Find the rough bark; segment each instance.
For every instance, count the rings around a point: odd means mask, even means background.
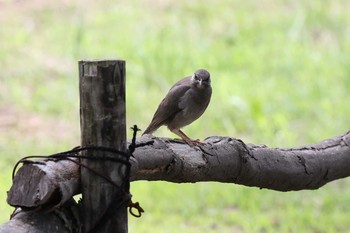
[[[179,183],[190,182],[212,181],[238,184],[282,191],[310,189],[317,189],[331,181],[350,176],[350,131],[342,135],[308,146],[296,148],[271,148],[250,144],[245,144],[241,140],[227,137],[210,137],[206,139],[204,146],[192,148],[180,141],[166,138],[158,138],[146,135],[138,139],[136,148],[130,160],[132,166],[131,171],[131,181],[142,180],[154,181],[159,180]],[[55,161],[24,164],[16,174],[20,179],[15,178],[12,189],[14,190],[30,189],[24,192],[9,192],[8,200],[9,204],[17,207],[24,203],[26,208],[36,208],[60,205],[71,195],[81,192],[79,183],[78,174],[78,165],[68,161]],[[33,212],[22,211],[21,215],[0,226],[0,232],[22,232],[21,229],[31,229],[23,232],[42,232],[40,224],[29,226],[30,222],[43,222],[55,226],[57,220],[54,215],[48,215],[42,212]],[[61,229],[65,228],[63,221],[55,227]],[[48,182],[47,186],[39,181],[34,176],[39,175],[41,182]],[[69,215],[63,213],[61,217],[69,219]],[[63,172],[64,176],[53,176],[57,173]],[[33,198],[36,193],[43,193],[39,197]],[[55,191],[46,190],[49,187],[54,187]],[[76,228],[67,231],[74,232]],[[61,180],[66,176],[67,180]],[[68,167],[66,163],[71,163]],[[62,194],[57,196],[57,192]],[[49,197],[54,194],[54,198]]]
[[[241,184],[247,186],[253,186],[281,191],[286,191],[308,189],[317,189],[331,181],[350,176],[350,131],[345,134],[312,145],[296,148],[271,148],[250,144],[244,144],[241,140],[227,137],[210,137],[205,140],[206,144],[200,147],[191,148],[187,145],[174,140],[144,136],[138,140],[138,145],[131,160],[132,164],[131,180],[160,180],[179,183],[190,182],[211,181]]]
[[[5,223],[0,226],[0,233],[48,233],[46,232],[55,233],[75,233],[80,232],[80,222],[78,214],[77,206],[73,200],[72,201],[65,204],[65,205],[58,209],[50,213],[33,211],[32,210],[26,211],[19,208],[15,212],[12,217],[11,220]]]
[[[159,138],[146,135],[138,139],[136,143],[136,149],[130,159],[131,165],[131,181],[141,180],[177,182],[175,183],[210,181],[233,183],[281,191],[285,191],[309,189],[317,189],[331,181],[350,176],[350,131],[346,134],[323,141],[316,144],[297,148],[271,148],[250,144],[244,144],[241,140],[227,137],[210,137],[205,140],[205,146],[191,148],[181,141],[164,138]],[[63,200],[50,198],[51,192],[44,190],[47,195],[42,195],[42,199],[28,198],[28,195],[32,196],[36,193],[42,192],[41,187],[46,187],[28,174],[23,176],[20,171],[16,174],[21,175],[21,179],[15,179],[12,190],[22,190],[24,183],[31,187],[32,195],[25,191],[22,197],[27,208],[38,208],[38,203],[50,206],[59,203]],[[58,180],[52,179],[52,174],[47,178],[40,176],[43,181],[47,180],[52,184],[58,182],[65,185],[54,185],[62,195],[60,197],[66,200],[69,195],[81,192],[78,179],[68,179],[68,177],[77,177],[77,164],[63,166],[59,164],[70,162],[63,160],[57,163],[57,167],[53,172],[59,172],[57,168],[65,168],[66,183],[62,181],[60,175]],[[21,206],[21,192],[9,192],[8,203],[14,206]],[[38,164],[25,164],[20,170],[37,171],[31,174],[41,174],[38,170],[43,169],[43,163]],[[55,200],[54,204],[45,203],[45,200]],[[34,165],[35,169],[27,168]],[[46,168],[45,173],[51,174]],[[16,198],[10,197],[17,194]]]
[[[7,202],[12,206],[17,207],[21,207],[29,209],[35,209],[39,208],[43,210],[48,211],[59,207],[62,205],[74,195],[79,192],[80,179],[79,166],[71,161],[65,160],[51,160],[43,162],[27,163],[19,169],[14,178],[12,186],[8,193]],[[73,158],[74,161],[78,161],[78,159]]]
[[[79,61],[80,93],[81,147],[94,146],[101,146],[115,149],[119,151],[126,152],[126,146],[125,91],[125,61],[121,60],[89,60],[89,61]],[[129,158],[119,154],[103,151],[87,150],[81,152],[81,155],[100,160],[86,159],[82,159],[81,175],[83,226],[83,233],[103,233],[107,232],[124,233],[128,232],[127,217],[127,208],[123,200],[123,195],[129,191],[129,183],[124,181],[128,179],[128,169],[126,165],[120,162],[112,162],[111,159],[119,159],[127,163]],[[86,166],[92,169],[100,175],[100,177],[86,168]]]

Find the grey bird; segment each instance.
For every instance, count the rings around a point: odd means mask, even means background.
[[[163,125],[167,126],[169,130],[179,136],[187,143],[192,146],[199,144],[203,144],[197,140],[193,140],[184,134],[180,129],[185,126],[190,124],[201,116],[206,109],[210,101],[212,92],[210,74],[206,69],[199,69],[191,76],[183,78],[173,85],[158,107],[150,124],[144,132],[143,134],[151,134]]]

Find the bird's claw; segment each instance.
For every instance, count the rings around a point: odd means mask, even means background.
[[[200,141],[200,139],[196,139],[198,140],[185,140],[186,143],[192,147],[205,145],[205,143]]]

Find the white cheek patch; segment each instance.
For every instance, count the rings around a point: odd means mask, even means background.
[[[191,78],[191,83],[194,83],[195,81],[195,75],[192,75]]]

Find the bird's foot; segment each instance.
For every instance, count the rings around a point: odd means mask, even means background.
[[[188,145],[192,147],[204,145],[206,143],[201,142],[199,139],[195,140],[193,140],[190,138],[179,129],[176,129],[171,131],[176,134],[182,138]]]
[[[200,141],[199,139],[195,140],[190,140],[192,139],[188,140],[189,139],[185,140],[184,140],[189,146],[193,147],[197,146],[201,146],[205,145],[205,143]]]

